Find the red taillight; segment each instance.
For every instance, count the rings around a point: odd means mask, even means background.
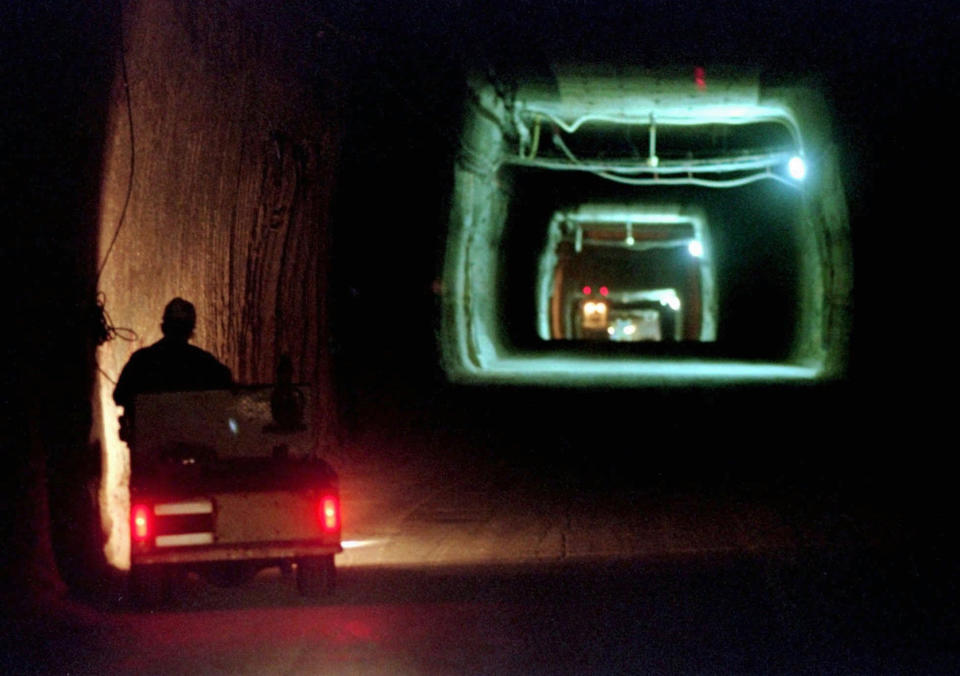
[[[694,70],[694,79],[697,89],[702,91],[706,89],[707,84],[706,82],[705,69],[702,67],[695,67]]]
[[[138,504],[133,506],[131,513],[131,525],[132,535],[135,540],[139,542],[144,542],[150,537],[151,529],[150,511],[148,505]]]
[[[321,526],[325,532],[337,532],[340,528],[340,509],[338,496],[329,494],[322,496],[319,505],[319,515]]]

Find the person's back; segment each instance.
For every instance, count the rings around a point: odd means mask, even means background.
[[[115,402],[128,407],[136,394],[146,393],[186,391],[229,387],[233,382],[230,370],[209,353],[188,343],[175,341],[165,338],[152,345],[137,351],[132,355],[117,384],[114,394]]]
[[[164,337],[156,343],[135,352],[123,369],[113,394],[116,403],[124,407],[124,416],[129,419],[132,415],[132,406],[136,395],[143,393],[172,392],[227,388],[233,384],[231,370],[221,363],[211,354],[189,343],[195,323],[195,312],[192,303],[176,297],[166,307],[161,327]]]

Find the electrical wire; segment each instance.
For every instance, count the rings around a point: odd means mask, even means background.
[[[130,145],[129,162],[129,173],[126,194],[119,218],[110,242],[97,272],[96,281],[96,286],[100,285],[99,280],[111,254],[123,226],[132,194],[135,164],[135,148],[133,114],[125,54],[122,25],[123,9],[122,3],[118,2],[120,12],[119,25],[119,49],[122,83],[126,104]]]
[[[531,149],[529,155],[525,158],[531,161],[535,159],[538,151],[541,132],[541,115],[536,115],[535,123],[531,145]]]
[[[125,197],[118,220],[109,244],[96,273],[95,287],[99,286],[100,279],[124,224],[132,194],[135,165],[135,140],[132,108],[122,29],[123,17],[123,4],[118,0],[119,50],[122,84],[126,106],[130,146],[129,161],[129,172]],[[90,321],[90,329],[96,347],[117,338],[130,342],[135,341],[139,338],[133,329],[114,326],[106,310],[106,294],[102,291],[98,291]],[[109,381],[115,385],[115,382],[98,363],[97,370]]]
[[[637,186],[666,185],[692,185],[710,188],[727,188],[738,187],[763,180],[775,180],[800,190],[799,185],[784,178],[772,172],[769,166],[763,171],[739,178],[722,180],[695,178],[691,176],[680,178],[633,178],[617,175],[607,171],[584,166],[580,159],[575,156],[558,134],[554,134],[553,140],[555,144],[568,158],[573,163],[580,166],[583,171],[588,171],[600,177],[623,184]]]
[[[114,326],[110,317],[105,308],[106,302],[106,295],[101,291],[97,295],[95,315],[93,319],[95,325],[93,329],[95,341],[97,346],[116,338],[130,342],[135,342],[139,337],[133,329]]]
[[[781,124],[788,129],[794,142],[802,153],[803,148],[802,137],[797,122],[788,111],[770,109],[767,113],[739,116],[728,116],[711,120],[711,124],[740,125],[768,122]],[[637,118],[600,114],[586,114],[577,118],[572,122],[567,122],[548,110],[541,109],[535,105],[525,106],[525,112],[546,116],[566,133],[573,134],[586,122],[603,122],[628,125],[646,125],[650,123],[648,118]],[[663,117],[661,112],[657,119],[657,124],[677,126],[693,126],[706,124],[705,120],[701,118],[673,117]]]
[[[603,162],[580,160],[576,163],[558,158],[541,158],[533,160],[525,158],[508,158],[510,164],[563,171],[605,171],[616,174],[628,175],[637,174],[659,174],[722,173],[770,168],[785,165],[793,154],[780,152],[757,156],[747,156],[719,163],[714,160],[694,160],[676,164],[663,160],[656,166],[632,163],[628,166]]]
[[[97,371],[110,383],[115,386],[117,385],[117,380],[115,380],[105,371],[97,364]]]
[[[689,178],[658,178],[648,179],[628,178],[614,175],[604,172],[592,172],[599,176],[612,181],[635,186],[662,185],[691,185],[710,188],[728,188],[739,187],[763,180],[774,180],[799,190],[798,185],[769,171],[765,171],[736,179],[721,180]]]

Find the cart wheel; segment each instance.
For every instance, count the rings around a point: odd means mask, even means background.
[[[335,568],[333,555],[301,558],[297,562],[297,587],[301,595],[314,598],[330,594],[333,590],[335,585]]]
[[[131,567],[128,579],[128,589],[131,602],[136,607],[143,609],[152,609],[161,605],[169,599],[170,593],[170,583],[169,574],[163,565],[135,565]]]

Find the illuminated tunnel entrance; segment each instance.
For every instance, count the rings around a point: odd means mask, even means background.
[[[457,167],[444,266],[441,344],[445,371],[455,382],[574,385],[682,385],[730,382],[805,382],[839,377],[847,365],[852,273],[846,205],[824,98],[812,87],[765,88],[753,77],[727,72],[707,82],[705,69],[657,74],[560,67],[552,84],[520,82],[510,97],[496,82],[473,78]]]

